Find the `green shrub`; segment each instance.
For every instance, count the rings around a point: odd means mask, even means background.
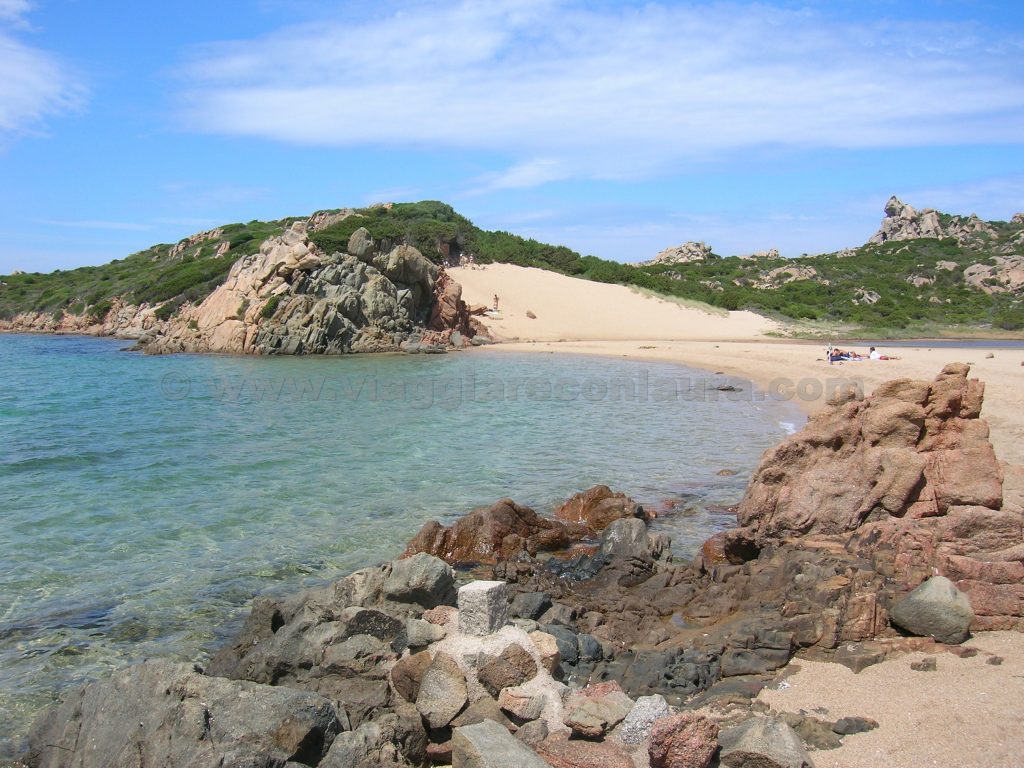
[[[267,302],[262,309],[260,313],[261,318],[266,319],[272,318],[281,302],[281,295],[273,295]]]

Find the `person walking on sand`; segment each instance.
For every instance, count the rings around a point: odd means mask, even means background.
[[[497,313],[499,306],[499,298],[497,294],[495,294],[493,298],[493,311]]]

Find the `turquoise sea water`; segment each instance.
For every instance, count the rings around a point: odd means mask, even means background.
[[[149,357],[120,351],[125,341],[78,337],[0,336],[0,738],[24,734],[31,715],[66,687],[152,655],[200,660],[236,626],[249,600],[258,592],[294,590],[397,555],[425,520],[449,520],[507,495],[544,513],[571,494],[601,481],[651,505],[678,498],[688,513],[662,517],[657,525],[673,534],[679,554],[692,554],[701,539],[732,521],[704,507],[737,502],[759,456],[801,418],[792,405],[754,401],[747,387],[740,393],[703,392],[708,375],[672,366],[600,358],[472,352],[429,357],[261,358],[206,356]]]

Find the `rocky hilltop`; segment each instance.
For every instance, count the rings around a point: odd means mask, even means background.
[[[550,519],[508,498],[446,526],[428,522],[399,560],[357,572],[333,584],[284,599],[258,598],[243,629],[205,668],[151,661],[75,691],[36,721],[24,760],[31,766],[316,766],[320,768],[447,765],[481,768],[618,766],[814,766],[808,749],[834,749],[849,734],[879,726],[851,711],[836,719],[775,711],[752,698],[796,655],[833,660],[858,670],[904,650],[955,651],[972,630],[1024,628],[1024,509],[1004,498],[1003,479],[979,414],[985,390],[964,365],[950,365],[933,382],[902,380],[885,385],[870,397],[842,396],[804,429],[765,454],[738,509],[740,527],[709,539],[694,562],[674,563],[664,534],[652,533],[643,507],[601,485],[569,499]]]
[[[175,244],[131,256],[133,280],[123,280],[126,290],[109,298],[92,297],[56,311],[23,311],[0,320],[0,331],[93,334],[138,340],[137,348],[148,353],[201,352],[244,354],[340,354],[356,352],[437,351],[486,341],[486,329],[471,317],[461,297],[461,287],[440,267],[399,237],[376,239],[359,223],[368,217],[351,209],[319,212],[310,217],[233,230],[221,228],[198,233]],[[326,248],[316,242],[318,234],[332,232],[354,220],[357,224],[342,245]],[[102,280],[121,276],[127,268],[115,262]],[[19,276],[30,285],[53,276]],[[270,235],[257,241],[253,233]],[[161,290],[164,280],[172,287]]]
[[[943,213],[927,208],[919,211],[894,196],[887,201],[879,230],[864,245],[828,254],[781,258],[776,250],[722,259],[702,243],[689,243],[661,252],[654,259],[615,274],[618,280],[693,299],[699,299],[728,309],[755,308],[792,318],[805,318],[873,329],[899,329],[923,326],[932,325],[1024,330],[1024,214],[1017,214],[1009,221],[983,221],[977,215],[962,216]]]
[[[712,251],[711,247],[702,242],[690,241],[678,246],[671,247],[661,251],[650,261],[642,262],[642,265],[677,264],[682,264],[705,260],[712,256]]]
[[[974,214],[963,216],[944,214],[930,208],[919,211],[891,195],[884,208],[885,216],[878,231],[869,239],[868,243],[879,243],[926,238],[940,239],[953,238],[962,244],[972,243],[980,239],[991,239],[998,236],[1000,230],[993,223],[983,221]],[[1011,252],[1014,246],[1024,242],[1024,237],[1017,237],[1012,241],[998,246],[1004,252]],[[1011,223],[1019,223],[1023,215],[1018,213]]]
[[[751,309],[784,319],[815,320],[870,336],[891,333],[933,335],[949,327],[975,331],[1024,331],[1024,214],[1003,222],[915,209],[891,197],[879,232],[862,246],[789,260],[773,249],[745,256],[719,257],[707,244],[691,242],[665,250],[641,264],[622,264],[502,232],[481,230],[445,204],[429,201],[317,212],[311,217],[226,225],[191,236],[174,245],[159,245],[105,265],[49,274],[19,274],[0,277],[0,331],[83,332],[146,339],[155,351],[222,349],[269,352],[402,348],[421,330],[457,330],[463,342],[474,327],[450,318],[442,328],[432,328],[421,276],[446,265],[499,262],[546,269],[601,282],[634,285],[670,296],[705,302],[728,310]],[[444,288],[445,317],[460,313],[454,286]],[[359,227],[365,230],[374,252],[353,253],[363,246],[349,241]],[[396,248],[414,249],[425,263]],[[396,312],[386,322],[378,312]]]
[[[199,305],[186,308],[157,332],[142,336],[139,346],[148,353],[187,352],[210,352],[256,354],[340,354],[356,352],[411,351],[468,344],[482,326],[472,326],[467,308],[461,299],[461,287],[415,248],[398,244],[383,252],[364,227],[351,235],[346,252],[325,253],[310,240],[311,223],[299,220],[280,236],[267,239],[256,253],[236,261],[223,284]],[[312,231],[337,222],[337,218],[312,222]]]

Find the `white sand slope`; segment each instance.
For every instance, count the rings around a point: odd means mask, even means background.
[[[484,318],[485,323],[499,339],[527,341],[628,340],[714,340],[755,338],[776,327],[774,323],[752,312],[710,313],[639,293],[623,286],[593,282],[548,271],[505,264],[491,264],[472,268],[461,267],[448,270],[451,276],[463,286],[463,298],[470,304],[492,306],[495,293],[499,296],[499,311]],[[532,312],[537,318],[530,319],[526,312]]]

